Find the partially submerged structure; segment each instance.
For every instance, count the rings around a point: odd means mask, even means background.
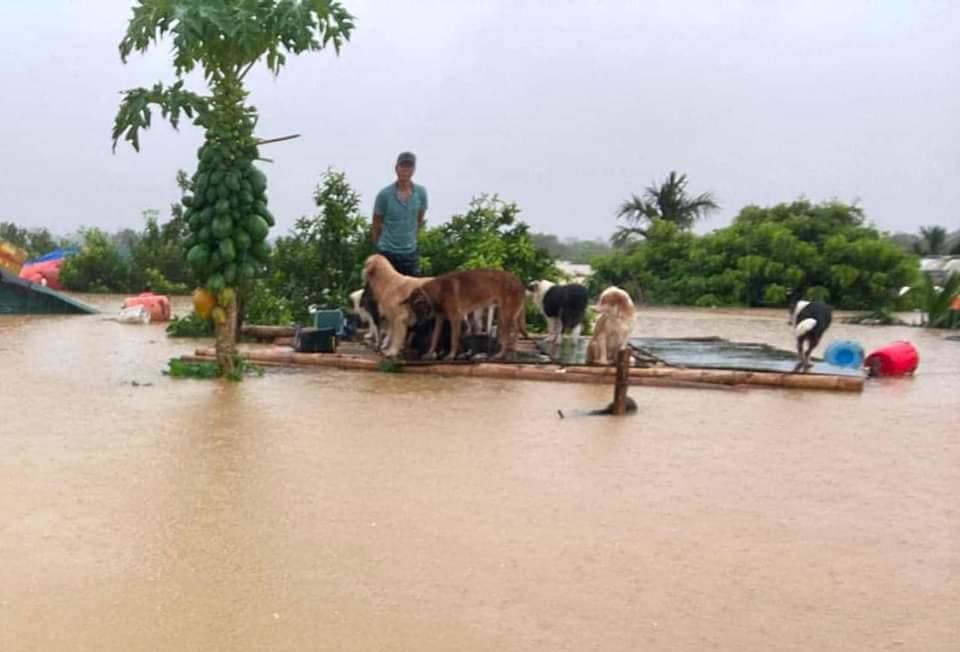
[[[637,363],[629,370],[629,384],[694,388],[725,388],[766,387],[854,392],[862,392],[865,376],[862,370],[839,367],[819,361],[806,373],[792,373],[797,355],[763,344],[739,343],[717,338],[671,339],[667,338],[636,338],[631,341]],[[296,353],[289,345],[293,332],[293,328],[248,326],[243,328],[245,335],[262,339],[275,338],[273,346],[248,347],[241,353],[250,362],[266,365],[297,366],[308,368],[325,367],[372,371],[385,370],[427,375],[483,377],[510,380],[530,380],[613,385],[616,372],[613,366],[589,366],[583,363],[587,338],[569,339],[552,358],[543,354],[543,344],[530,340],[514,361],[424,361],[388,362],[364,346],[347,342],[338,353]],[[189,361],[214,361],[213,349],[203,348],[182,359]]]
[[[44,286],[25,280],[0,268],[0,314],[92,314],[98,312],[96,309]]]

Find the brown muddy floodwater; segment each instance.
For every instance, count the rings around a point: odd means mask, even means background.
[[[602,406],[613,393],[606,387],[317,370],[308,372],[277,370],[239,384],[164,378],[160,372],[168,358],[191,350],[197,343],[165,339],[162,326],[125,326],[97,316],[0,318],[0,650],[237,651],[338,650],[907,650],[956,652],[960,647],[960,345],[919,329],[834,326],[827,339],[852,338],[869,347],[908,338],[918,346],[922,362],[915,378],[870,382],[862,395],[769,390],[731,391],[638,387],[630,390],[641,406],[637,417],[558,419],[556,410]],[[791,346],[782,313],[645,310],[639,321],[639,335],[714,335]],[[91,299],[113,312],[117,299]]]

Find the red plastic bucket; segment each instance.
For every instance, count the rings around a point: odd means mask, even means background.
[[[916,370],[919,362],[919,357],[915,348],[911,343],[904,341],[897,341],[869,353],[865,359],[864,364],[868,369],[871,376],[895,376],[911,374]]]

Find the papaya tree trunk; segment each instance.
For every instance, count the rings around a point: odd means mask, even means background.
[[[222,371],[225,376],[235,375],[237,371],[236,364],[237,320],[238,306],[237,301],[233,301],[223,307],[227,317],[221,322],[215,321],[216,350],[217,360]]]

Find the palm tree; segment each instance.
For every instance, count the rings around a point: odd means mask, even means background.
[[[705,217],[720,207],[709,192],[692,197],[688,196],[686,190],[687,178],[685,174],[678,175],[675,171],[671,171],[665,181],[659,185],[654,183],[646,188],[641,196],[634,194],[627,200],[622,203],[617,213],[617,217],[625,221],[627,225],[618,227],[611,239],[614,245],[622,245],[637,237],[646,237],[650,225],[657,219],[671,222],[681,229],[689,229],[696,221]]]
[[[939,255],[947,253],[947,243],[948,235],[946,229],[940,226],[920,227],[920,240],[914,244],[915,253],[919,255]]]

